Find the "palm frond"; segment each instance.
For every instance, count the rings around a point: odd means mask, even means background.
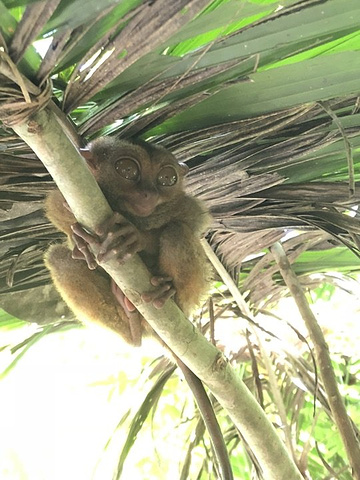
[[[38,2],[23,0],[0,0],[0,107],[10,99],[22,103],[25,91],[33,98],[52,84],[53,108],[64,112],[85,142],[102,134],[149,139],[168,148],[191,167],[187,189],[207,203],[214,218],[207,239],[255,311],[260,312],[288,293],[269,249],[280,240],[303,286],[313,290],[326,283],[339,285],[360,271],[360,226],[358,213],[360,172],[360,117],[359,113],[360,35],[358,22],[360,7],[358,0],[348,0],[344,10],[343,0],[286,0],[280,5],[272,1],[177,1],[106,0],[99,11],[99,1],[69,0]],[[42,165],[26,145],[11,133],[5,124],[0,128],[0,299],[2,307],[20,317],[51,327],[60,313],[71,318],[51,285],[41,257],[49,244],[62,239],[45,218],[41,209],[43,198],[54,185]],[[283,379],[282,392],[285,408],[295,410],[293,422],[299,429],[302,406],[313,409],[304,392],[316,396],[327,416],[331,413],[321,386],[319,390],[311,363],[289,353],[285,344],[273,350],[278,376]],[[270,378],[249,333],[246,346],[231,354],[234,362],[246,351],[253,362],[245,367],[249,388],[261,395],[264,409],[274,402]],[[160,387],[151,399],[147,398],[134,420],[117,469],[119,475],[138,431],[160,394]],[[243,315],[224,289],[214,294],[216,322],[225,312],[230,317]],[[251,449],[243,442],[244,448],[259,478],[263,475]],[[188,451],[182,474],[187,475],[191,450],[202,435],[198,424],[198,435]],[[348,467],[343,459],[336,464],[340,470]],[[294,378],[305,386],[303,393],[295,384]],[[239,448],[239,436],[236,431],[232,437]],[[204,461],[203,472],[212,471]],[[47,53],[38,54],[41,46]]]

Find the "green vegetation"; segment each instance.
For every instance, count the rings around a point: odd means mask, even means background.
[[[72,471],[61,471],[68,479],[113,478],[217,478],[209,440],[188,389],[175,369],[151,347],[145,348],[143,360],[117,343],[116,337],[106,332],[98,346],[90,330],[81,329],[51,286],[41,257],[49,244],[62,238],[45,219],[41,209],[44,196],[54,183],[33,151],[11,130],[40,106],[53,109],[63,129],[76,145],[105,134],[140,137],[166,146],[191,167],[187,189],[207,202],[215,219],[206,240],[231,276],[218,278],[212,294],[214,314],[207,303],[194,320],[209,338],[209,321],[214,322],[215,337],[237,374],[255,396],[302,473],[315,480],[360,478],[360,472],[352,468],[329,403],[317,357],[318,339],[309,337],[286,287],[270,248],[280,241],[329,342],[333,369],[349,415],[359,433],[359,336],[352,299],[359,299],[358,273],[360,269],[359,217],[360,129],[359,98],[360,55],[359,0],[312,0],[275,2],[266,0],[128,1],[51,0],[43,3],[26,0],[1,0],[0,5],[0,203],[0,327],[1,396],[7,399],[0,417],[12,416],[9,392],[16,395],[14,413],[26,410],[26,396],[30,394],[32,407],[43,404],[43,414],[23,426],[36,436],[37,429],[47,436],[46,423],[54,421],[53,433],[59,434],[60,425],[56,420],[62,405],[49,392],[69,388],[65,410],[72,419],[71,396],[76,381],[83,386],[95,411],[84,409],[85,432],[94,415],[104,419],[106,426],[97,434],[95,421],[85,455],[79,454]],[[212,398],[229,449],[235,479],[268,479],[245,434],[237,429],[222,406]],[[4,430],[13,449],[3,462],[2,478],[38,479],[49,466],[41,457],[26,460],[21,438],[21,422]],[[57,375],[56,354],[68,368],[82,362],[101,365],[109,348],[109,356],[98,377],[84,368],[68,383]],[[11,381],[25,382],[32,375],[34,386],[49,381],[50,387],[32,393],[31,380],[21,392]],[[60,442],[51,456],[54,466],[64,460]],[[73,396],[79,416],[85,395]],[[38,361],[46,365],[48,361],[54,368],[36,370]],[[65,442],[71,432],[59,437]]]

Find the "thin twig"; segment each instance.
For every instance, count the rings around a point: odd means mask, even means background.
[[[242,433],[251,447],[262,467],[267,480],[276,480],[288,478],[292,480],[301,480],[301,475],[278,436],[273,426],[259,405],[229,363],[217,349],[209,343],[170,299],[161,310],[141,301],[141,293],[150,289],[150,274],[139,257],[135,256],[119,268],[118,261],[109,260],[104,264],[104,268],[169,347],[209,388],[229,414],[237,427]],[[27,122],[14,126],[15,131],[27,142],[49,170],[77,219],[92,231],[111,214],[110,208],[85,163],[74,146],[66,136],[58,120],[50,110],[44,110],[32,116],[31,125]]]
[[[291,439],[291,432],[287,421],[284,403],[277,385],[269,357],[256,328],[257,326],[248,304],[243,297],[237,286],[228,273],[207,242],[203,239],[202,244],[209,259],[225,284],[229,289],[240,310],[248,320],[250,323],[250,328],[252,332],[256,337],[261,350],[263,354],[262,358],[263,358],[269,378],[269,383],[274,396],[275,403],[278,409],[279,415],[283,423],[286,443],[288,449],[295,461],[296,458]]]
[[[328,102],[320,101],[319,104],[327,114],[331,117],[338,128],[343,138],[345,149],[348,167],[349,182],[349,186],[350,196],[353,196],[355,192],[354,164],[351,145],[347,135],[344,128],[341,123],[340,119],[338,117],[333,111],[330,106]]]
[[[360,447],[340,393],[332,365],[328,347],[322,331],[308,303],[302,287],[289,262],[282,245],[278,242],[270,249],[273,255],[279,268],[281,274],[295,301],[305,323],[314,346],[315,354],[319,367],[320,373],[334,420],[337,426],[343,442],[353,473],[355,479],[360,480]]]

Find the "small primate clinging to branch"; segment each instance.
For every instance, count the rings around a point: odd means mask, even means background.
[[[68,305],[81,320],[100,323],[120,334],[124,340],[133,345],[140,345],[142,335],[150,329],[132,305],[110,278],[98,265],[110,256],[115,256],[121,264],[134,253],[138,253],[153,275],[151,282],[156,288],[154,292],[142,295],[145,302],[153,302],[155,307],[161,308],[171,295],[187,316],[200,301],[209,288],[209,268],[199,239],[208,226],[210,217],[204,205],[198,200],[184,192],[183,179],[187,171],[187,166],[178,162],[173,155],[164,148],[145,143],[135,143],[103,137],[90,145],[90,150],[86,155],[88,165],[115,214],[92,235],[88,234],[76,221],[58,190],[53,191],[47,198],[45,207],[48,217],[57,228],[68,235],[68,245],[53,245],[44,257],[55,285]],[[100,246],[100,252],[95,259],[88,246],[95,243]]]
[[[152,274],[151,282],[155,289],[142,294],[143,302],[152,302],[156,308],[161,308],[171,296],[187,316],[209,290],[210,270],[200,240],[201,236],[208,228],[210,216],[205,206],[197,199],[184,193],[183,179],[188,170],[186,165],[178,162],[173,155],[164,148],[143,142],[134,143],[105,137],[93,142],[84,156],[114,214],[92,235],[79,225],[67,206],[64,198],[58,190],[53,191],[47,198],[45,207],[48,217],[54,225],[68,235],[68,245],[52,245],[44,258],[56,287],[66,302],[81,321],[99,323],[117,332],[127,342],[135,346],[140,345],[144,334],[155,333],[122,291],[101,267],[101,263],[110,258],[116,258],[121,265],[133,254],[138,253]],[[211,405],[202,384],[196,376],[174,355],[192,390],[210,434],[224,480],[232,480],[231,468],[221,432]],[[92,251],[94,247],[98,252],[95,257]]]

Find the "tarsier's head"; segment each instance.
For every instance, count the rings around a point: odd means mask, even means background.
[[[164,148],[143,142],[133,142],[122,140],[117,140],[110,137],[102,137],[91,143],[88,151],[82,152],[89,166],[113,209],[120,211],[126,211],[136,216],[146,217],[152,214],[157,206],[172,199],[183,192],[183,178],[188,171],[188,167],[183,163],[179,163],[173,155]]]

